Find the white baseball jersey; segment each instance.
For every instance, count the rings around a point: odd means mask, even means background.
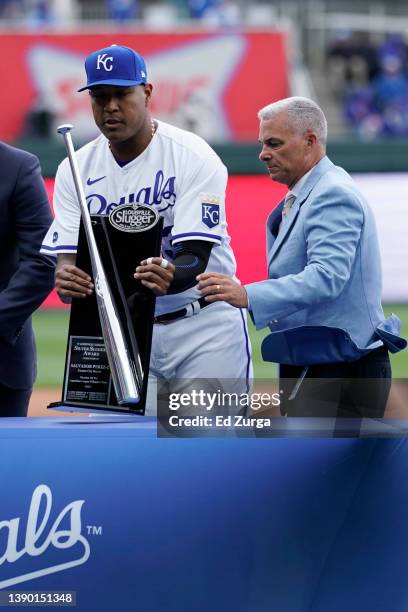
[[[102,135],[78,150],[77,159],[88,205],[91,214],[109,214],[115,206],[137,202],[152,206],[164,219],[162,255],[171,261],[174,256],[174,245],[187,240],[202,240],[214,243],[206,270],[234,276],[236,268],[235,259],[229,244],[225,214],[225,192],[227,180],[227,171],[218,156],[204,140],[194,134],[159,121],[157,131],[146,149],[136,158],[122,167],[117,163],[110,150],[108,140]],[[56,177],[54,196],[55,219],[44,239],[41,252],[48,255],[53,254],[76,252],[80,219],[80,211],[67,157],[59,166]],[[177,310],[201,297],[197,289],[193,287],[181,293],[159,297],[156,301],[156,315]]]

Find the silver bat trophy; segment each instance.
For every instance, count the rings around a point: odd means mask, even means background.
[[[126,339],[123,333],[116,306],[113,300],[94,235],[89,211],[87,205],[71,135],[72,125],[66,124],[57,128],[58,133],[62,134],[65,142],[80,209],[89,250],[94,281],[95,291],[105,345],[107,355],[118,404],[137,404],[140,400],[141,386],[137,384],[138,378],[135,368],[129,355]],[[139,371],[143,373],[140,362],[138,363]]]

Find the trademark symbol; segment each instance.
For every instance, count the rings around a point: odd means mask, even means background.
[[[91,525],[87,525],[86,527],[88,536],[89,535],[97,536],[101,536],[102,534],[102,526]]]

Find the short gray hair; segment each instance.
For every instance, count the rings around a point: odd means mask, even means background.
[[[318,140],[324,146],[327,140],[327,120],[321,108],[313,100],[303,97],[289,97],[270,104],[262,108],[258,113],[259,120],[267,120],[282,112],[287,112],[288,127],[297,133],[304,135],[307,130],[311,130],[315,133]]]

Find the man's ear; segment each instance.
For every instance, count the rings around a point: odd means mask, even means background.
[[[316,145],[317,141],[317,137],[315,133],[309,130],[308,130],[306,134],[306,142],[309,147],[312,147]]]
[[[153,85],[151,84],[146,84],[144,85],[145,97],[145,103],[146,107],[149,106],[150,101],[152,94],[153,89]]]

